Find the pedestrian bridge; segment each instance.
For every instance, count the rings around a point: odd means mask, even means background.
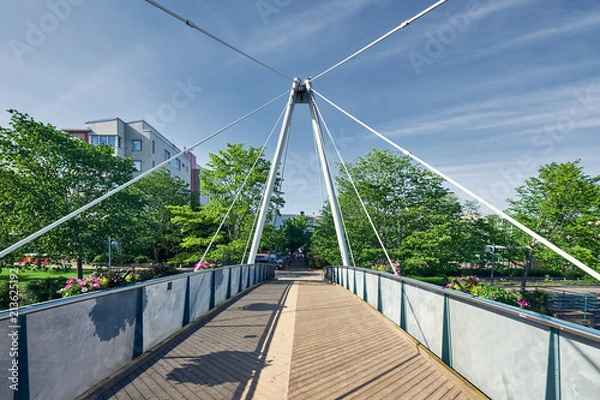
[[[12,391],[7,383],[0,388],[0,398],[37,399],[274,399],[458,399],[477,398],[510,399],[595,399],[600,391],[600,331],[594,330],[393,275],[353,267],[329,267],[319,273],[296,267],[289,271],[275,271],[268,265],[243,265],[179,275],[117,289],[48,302],[19,310],[16,321],[7,313],[0,314],[0,324],[6,333],[18,322],[18,392]],[[0,363],[5,372],[12,367],[8,352],[2,352]],[[14,338],[3,335],[0,344],[8,350]]]

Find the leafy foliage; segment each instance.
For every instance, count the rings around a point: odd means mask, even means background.
[[[308,218],[304,215],[300,215],[286,219],[281,227],[284,243],[284,247],[290,255],[303,246],[306,246],[310,245],[311,235],[309,228]]]
[[[162,254],[163,258],[167,255],[174,254],[177,246],[181,242],[182,238],[179,228],[171,221],[173,215],[170,207],[186,206],[190,204],[191,193],[187,184],[179,178],[170,176],[168,170],[162,169],[135,183],[129,190],[141,200],[143,205],[141,212],[136,213],[135,222],[132,228],[136,230],[136,241],[132,244],[136,247],[129,251],[133,254],[138,254],[139,259],[145,261],[142,257],[152,256],[153,262],[159,262]]]
[[[70,213],[130,179],[134,170],[132,161],[114,156],[110,146],[92,146],[61,131],[50,125],[45,125],[15,110],[8,110],[11,115],[10,128],[0,128],[0,213],[5,217],[0,222],[0,244],[4,245],[26,236]],[[78,274],[82,275],[82,263],[104,249],[106,236],[124,236],[122,229],[128,225],[132,209],[138,208],[139,199],[126,192],[121,192],[84,213],[64,223],[38,239],[22,251],[48,254],[51,258],[74,258],[78,260]]]
[[[356,159],[354,163],[348,164],[348,168],[377,230],[392,259],[400,264],[403,273],[422,275],[424,269],[443,269],[451,263],[473,260],[477,254],[482,253],[493,228],[486,219],[477,217],[465,218],[461,204],[442,184],[442,179],[413,164],[410,158],[391,151],[373,150],[364,157]],[[383,251],[365,215],[349,179],[340,173],[337,179],[340,203],[349,239],[357,265],[368,266],[386,263]],[[320,254],[332,265],[341,262],[330,210],[326,204],[312,238],[314,252]]]
[[[516,199],[509,200],[511,214],[518,220],[547,239],[593,268],[600,272],[600,176],[592,177],[585,174],[578,161],[559,164],[553,163],[542,166],[539,170],[539,175],[526,180],[525,184],[517,189]],[[532,247],[535,260],[552,269],[561,270],[572,267],[563,258],[536,241],[523,234],[519,234],[520,243]]]
[[[240,262],[244,252],[254,219],[260,207],[261,197],[270,168],[270,162],[261,156],[260,149],[251,147],[244,148],[243,144],[227,144],[226,150],[221,150],[216,154],[209,154],[209,161],[200,173],[201,187],[201,194],[208,199],[208,204],[201,207],[184,206],[171,208],[173,222],[178,225],[184,237],[180,247],[185,251],[172,261],[177,262],[195,262],[200,259],[225,215],[240,192],[234,206],[215,241],[212,249],[208,255],[209,259],[220,260],[225,263]],[[282,192],[275,190],[270,202],[270,214],[277,212],[283,205]],[[257,164],[252,171],[252,166],[258,158]],[[276,187],[280,186],[277,180]],[[247,178],[246,185],[242,187]],[[268,237],[268,231],[264,237]]]
[[[25,288],[20,304],[21,306],[29,304],[33,304],[51,300],[60,298],[62,296],[57,292],[64,287],[64,278],[47,278],[45,279],[33,280],[29,282]]]

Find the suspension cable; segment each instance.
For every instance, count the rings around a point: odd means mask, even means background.
[[[362,53],[380,42],[384,40],[423,16],[440,6],[448,0],[441,0],[436,3],[413,17],[405,21],[401,24],[387,33],[351,55],[324,71],[315,76],[312,80],[313,81],[321,77]]]
[[[190,27],[197,30],[203,34],[218,42],[227,47],[249,59],[269,70],[286,79],[292,81],[293,79],[244,52],[230,44],[212,34],[196,25],[189,20],[177,14],[169,9],[165,7],[153,0],[147,0],[145,1],[166,13],[179,20],[183,22]]]
[[[325,129],[332,143],[337,155],[340,160],[342,166],[355,192],[363,210],[366,215],[369,222],[383,251],[390,266],[395,275],[399,274],[393,263],[386,248],[380,235],[372,219],[360,194],[353,178],[341,154],[329,129],[324,119],[322,114],[319,109],[317,104],[314,102],[316,110],[319,115]]]
[[[196,147],[215,137],[253,115],[289,93],[290,92],[286,91],[280,95],[218,130],[196,143],[189,149],[185,149],[145,172],[135,177],[129,181],[119,186],[78,209],[39,230],[0,252],[0,259],[13,251],[14,251],[67,221],[75,217],[117,193],[128,187],[159,169],[185,153],[191,151]]]
[[[550,249],[590,275],[600,281],[600,274],[589,267],[582,262],[518,221],[475,193],[429,164],[395,143],[331,101],[313,89],[317,95],[339,111],[366,129],[423,166],[430,171],[447,181],[472,198],[495,212],[501,217],[526,233],[531,237],[542,243]]]
[[[205,259],[205,258],[217,237],[225,223],[234,206],[238,200],[241,194],[263,154],[266,147],[272,137],[275,130],[283,116],[286,108],[287,108],[287,103],[279,117],[273,127],[271,131],[257,155],[257,156],[250,170],[246,176],[243,182],[235,196],[229,208],[212,238],[203,255],[200,261],[201,264]]]

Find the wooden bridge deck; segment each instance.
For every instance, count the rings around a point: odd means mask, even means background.
[[[314,279],[315,275],[301,271],[287,271],[279,274],[279,280],[260,285],[198,322],[192,324],[173,338],[139,359],[115,377],[94,390],[87,398],[127,400],[132,399],[337,399],[461,399],[484,398],[481,394],[430,356],[426,351],[369,306],[342,288]]]

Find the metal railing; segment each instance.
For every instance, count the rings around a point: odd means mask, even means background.
[[[487,300],[422,282],[362,268],[344,267],[326,267],[325,279],[339,284],[367,302],[404,330],[489,397],[495,399],[551,399],[596,398],[600,392],[600,331],[588,328],[522,309]]]
[[[9,332],[0,336],[0,369],[9,373],[8,384],[0,385],[0,399],[72,399],[113,374],[132,360],[163,341],[206,313],[234,296],[258,283],[275,277],[273,265],[256,264],[232,266],[176,275],[119,288],[51,301],[0,313],[0,332]]]

